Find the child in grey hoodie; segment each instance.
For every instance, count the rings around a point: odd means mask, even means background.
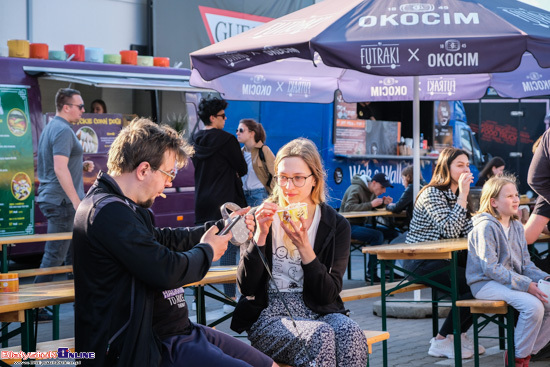
[[[550,341],[550,308],[547,297],[537,286],[538,280],[550,278],[549,274],[537,268],[530,259],[522,225],[518,219],[519,197],[515,178],[510,175],[490,178],[483,187],[478,214],[473,218],[474,228],[468,235],[468,259],[466,271],[466,278],[473,294],[477,299],[503,300],[520,312],[519,318],[515,331],[516,366],[528,366],[531,354],[535,354]]]

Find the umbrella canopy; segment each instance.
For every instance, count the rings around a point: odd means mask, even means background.
[[[513,70],[519,66],[522,55],[527,51],[534,55],[540,66],[544,68],[550,67],[550,12],[512,0],[418,0],[407,4],[401,0],[327,0],[277,19],[256,28],[190,54],[192,66],[198,69],[203,79],[210,80],[232,72],[290,57],[313,60],[317,52],[325,65],[385,76],[404,76],[501,72]]]
[[[333,102],[335,89],[339,89],[345,101],[350,102],[373,101],[413,101],[413,77],[378,76],[341,68],[329,67],[323,64],[318,55],[314,62],[296,58],[291,58],[256,66],[219,77],[211,81],[204,81],[197,69],[193,69],[190,81],[193,86],[215,89],[226,99],[237,100],[324,103]],[[484,96],[488,87],[493,87],[500,96],[511,98],[523,98],[545,94],[550,94],[550,68],[541,68],[531,54],[525,52],[519,67],[513,71],[500,73],[458,74],[423,76],[419,77],[419,100],[453,100],[478,99]]]
[[[335,89],[341,89],[345,101],[391,100],[408,99],[413,101],[413,138],[415,142],[413,152],[414,177],[419,178],[420,99],[477,99],[484,95],[486,88],[491,84],[503,96],[523,97],[548,94],[550,79],[546,68],[550,68],[550,12],[513,0],[415,0],[408,3],[402,0],[326,0],[190,54],[193,71],[191,85],[211,87],[225,93],[227,98],[248,99],[253,94],[255,100],[298,101],[298,96],[309,102],[331,102]],[[223,76],[240,71],[245,81],[237,91],[230,89],[240,86]],[[520,74],[494,75],[518,69],[522,70]],[[415,195],[419,189],[419,180],[413,181]],[[461,355],[457,353],[454,361],[459,363]],[[448,93],[434,93],[438,90]]]

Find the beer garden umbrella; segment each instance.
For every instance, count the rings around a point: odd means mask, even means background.
[[[406,98],[413,101],[413,140],[419,141],[419,101],[422,94],[424,99],[479,99],[490,84],[500,90],[498,81],[511,78],[528,86],[528,95],[548,94],[549,77],[544,68],[550,68],[550,12],[513,0],[419,0],[409,3],[398,0],[325,0],[267,23],[251,30],[191,53],[193,72],[191,84],[205,86],[202,82],[223,93],[226,89],[220,87],[224,79],[231,80],[228,74],[249,79],[240,89],[263,100],[270,100],[267,92],[284,91],[278,100],[297,101],[297,96],[305,87],[309,101],[331,102],[336,89],[341,89],[344,100],[350,102],[362,100],[403,100],[405,88],[398,88],[398,83],[408,83]],[[522,81],[518,75],[498,76],[494,74],[516,70],[522,64],[532,75]],[[415,170],[419,170],[419,144],[415,144],[413,163]],[[421,91],[419,76],[423,76],[424,83]],[[295,66],[299,64],[311,67],[304,69]],[[271,87],[265,82],[273,77]],[[377,93],[370,96],[366,93],[372,90]],[[260,68],[266,73],[253,73]],[[414,186],[417,193],[418,183],[415,179]],[[383,77],[373,79],[369,74]],[[410,76],[402,81],[397,77]],[[511,91],[520,89],[512,85]],[[238,82],[225,83],[236,86]],[[503,95],[515,96],[505,91]]]
[[[341,89],[344,100],[349,102],[369,100],[365,90],[385,91],[371,100],[398,100],[406,89],[397,90],[398,83],[408,83],[407,98],[413,99],[413,140],[419,142],[419,102],[422,95],[424,99],[473,99],[482,97],[489,84],[507,96],[502,86],[515,82],[526,86],[527,95],[547,95],[550,79],[545,68],[550,68],[550,12],[513,0],[416,0],[408,2],[401,0],[325,0],[190,54],[193,71],[191,84],[203,86],[203,82],[223,93],[223,78],[230,78],[229,74],[240,75],[248,81],[245,86],[249,95],[257,94],[260,100],[268,100],[269,79],[276,83],[270,87],[286,93],[286,101],[297,100],[296,96],[306,88],[308,101],[315,102],[314,98],[325,98],[325,103],[332,101],[335,89]],[[448,96],[431,94],[428,88],[431,79],[432,86],[441,89],[457,86]],[[419,177],[419,143],[414,146],[413,160],[415,177]],[[526,80],[511,72],[519,68],[527,71]],[[455,364],[460,365],[460,349],[455,352]],[[305,59],[310,68],[302,69],[298,67]],[[414,191],[418,193],[418,180],[414,181]],[[253,69],[261,67],[264,73],[255,73]],[[516,95],[513,85],[511,96]]]

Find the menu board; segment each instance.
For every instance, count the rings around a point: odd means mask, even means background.
[[[107,154],[112,143],[122,128],[123,122],[123,114],[102,114],[84,113],[81,118],[77,123],[71,125],[78,139],[82,146],[84,154]],[[56,115],[52,113],[46,113],[48,123]]]
[[[365,124],[366,120],[355,120],[337,119],[336,122],[335,136],[334,153],[342,155],[366,155],[366,133]]]
[[[27,89],[23,86],[0,85],[0,236],[34,234],[34,177],[32,131],[28,108]]]

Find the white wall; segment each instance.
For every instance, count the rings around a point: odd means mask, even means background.
[[[50,50],[62,50],[65,44],[76,43],[83,44],[87,47],[102,47],[105,53],[117,53],[121,50],[129,49],[130,44],[146,45],[146,0],[30,0],[29,15],[27,13],[27,0],[0,0],[0,47],[7,46],[7,39],[29,39],[30,42],[47,43]],[[30,35],[27,35],[27,19],[28,15],[30,19]]]

